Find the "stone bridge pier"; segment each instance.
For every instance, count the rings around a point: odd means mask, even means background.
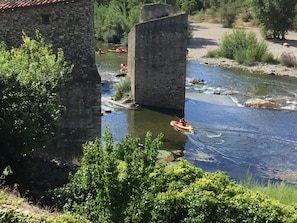
[[[173,10],[171,6],[162,4],[153,4],[149,5],[145,5],[142,10],[140,19],[140,23],[136,24],[130,32],[128,42],[128,75],[131,81],[132,94],[134,102],[140,105],[165,108],[171,109],[184,110],[185,98],[186,64],[187,41],[188,33],[188,24],[187,15],[183,13],[179,14],[173,14]]]

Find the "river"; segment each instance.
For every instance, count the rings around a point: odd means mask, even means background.
[[[169,125],[170,121],[180,115],[173,111],[163,109],[141,108],[134,110],[129,110],[118,107],[112,107],[112,113],[105,113],[102,117],[102,130],[108,125],[116,140],[121,140],[126,133],[143,138],[146,132],[151,131],[154,136],[162,132],[164,136],[164,149],[169,150],[184,149],[184,158],[190,162],[206,171],[214,171],[218,170],[226,172],[232,178],[238,180],[245,179],[250,172],[256,179],[284,180],[288,182],[295,183],[297,179],[297,141],[296,137],[297,129],[296,121],[297,117],[296,107],[297,101],[297,78],[293,78],[258,74],[253,74],[246,72],[201,64],[199,61],[192,60],[187,62],[187,78],[198,78],[204,80],[204,84],[186,87],[185,119],[195,128],[192,133],[186,134],[176,131]],[[119,68],[119,63],[125,63],[126,55],[97,55],[97,62],[99,73],[104,76],[102,97],[109,97],[113,92],[112,83],[117,82],[121,78],[115,78]],[[267,99],[273,99],[277,102],[280,109],[254,108],[248,108],[243,105],[246,100],[252,97]]]

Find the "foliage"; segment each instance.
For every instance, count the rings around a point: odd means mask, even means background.
[[[186,0],[184,1],[183,2],[181,8],[184,11],[188,14],[191,15],[200,10],[201,8],[201,7],[199,4],[198,5],[196,0]]]
[[[156,184],[152,184],[152,187],[156,187],[152,192],[156,194],[152,208],[152,220],[147,222],[186,222],[190,223],[205,222],[285,222],[289,219],[293,221],[296,217],[296,210],[291,207],[284,207],[276,201],[268,199],[267,197],[259,193],[253,192],[229,180],[227,176],[221,172],[211,173],[202,172],[200,168],[195,168],[185,161],[181,161],[178,165],[174,166],[169,165],[164,168],[161,168],[160,175],[153,175],[156,180]],[[166,181],[159,180],[159,176]]]
[[[218,55],[222,57],[227,57],[225,58],[233,59],[240,63],[248,65],[253,65],[257,62],[261,62],[267,54],[267,45],[264,40],[259,43],[254,32],[250,32],[247,34],[243,28],[234,28],[232,34],[225,34],[222,39],[221,43],[218,50]]]
[[[162,133],[155,139],[152,138],[152,134],[148,132],[143,143],[137,138],[133,138],[128,135],[125,136],[122,142],[118,143],[113,143],[112,135],[106,126],[103,136],[104,144],[98,139],[93,142],[86,143],[83,147],[83,157],[81,161],[81,165],[77,172],[70,178],[70,182],[63,188],[55,190],[56,198],[55,202],[60,207],[77,212],[88,217],[92,222],[137,222],[126,220],[129,218],[137,218],[133,214],[138,211],[142,203],[142,197],[149,185],[149,175],[153,172],[157,156],[161,143]]]
[[[95,37],[106,42],[126,44],[128,43],[127,36],[131,29],[139,20],[140,11],[143,4],[150,3],[163,3],[172,5],[176,12],[183,11],[189,14],[193,20],[193,18],[201,21],[203,16],[207,17],[211,16],[210,21],[219,21],[219,18],[224,27],[232,27],[236,19],[240,12],[244,12],[243,17],[243,21],[249,21],[252,19],[256,19],[262,24],[266,31],[265,33],[271,35],[275,38],[284,38],[287,32],[294,24],[296,4],[296,0],[240,0],[164,0],[160,1],[156,0],[152,1],[146,0],[139,1],[133,0],[113,0],[109,1],[103,0],[95,0]],[[251,2],[252,4],[254,10],[251,10]]]
[[[282,203],[290,205],[292,205],[296,204],[297,200],[297,190],[296,185],[291,185],[284,182],[278,182],[274,183],[270,182],[265,186],[263,184],[255,182],[250,188],[254,191],[260,191],[260,192],[265,194],[274,199],[278,200]]]
[[[217,58],[218,56],[218,50],[210,50],[210,52],[209,50],[205,56],[202,57],[207,58]]]
[[[230,3],[228,4],[222,3],[219,11],[220,11],[221,24],[222,24],[224,28],[229,28],[233,27],[234,23],[236,19],[236,17],[238,13],[238,7],[239,9],[237,2],[233,2],[235,3]]]
[[[103,38],[106,42],[119,43],[122,41],[125,31],[128,30],[127,13],[127,9],[124,4],[115,0],[111,0],[113,1],[110,1],[109,6],[105,9],[107,9],[104,13],[106,16],[102,28],[106,28],[104,29],[103,30]]]
[[[262,57],[261,61],[265,63],[274,64],[279,64],[280,62],[278,58],[275,58],[273,54],[269,52],[265,53]]]
[[[271,31],[271,35],[270,37],[275,39],[278,38],[284,39],[287,32],[292,26],[294,21],[295,13],[296,6],[297,2],[296,0],[252,0],[252,3],[256,18],[263,26],[266,31]]]
[[[131,90],[130,79],[127,77],[126,77],[119,82],[115,84],[115,91],[113,95],[114,100],[119,100],[127,96],[131,96]]]
[[[69,75],[72,69],[64,60],[64,56],[63,51],[59,49],[55,55],[52,51],[51,46],[45,43],[39,32],[36,32],[36,40],[31,39],[23,33],[23,44],[18,48],[7,49],[4,43],[1,44],[0,51],[0,88],[1,92],[0,97],[0,132],[1,136],[0,143],[0,159],[4,157],[16,156],[34,149],[41,148],[48,135],[53,131],[54,125],[63,110],[58,95],[58,91],[65,83],[69,79]],[[1,165],[5,164],[4,160]]]
[[[128,42],[127,41],[128,34],[130,30],[138,21],[140,13],[140,8],[145,1],[142,2],[130,0],[113,0],[109,1],[99,1],[101,2],[96,1],[94,9],[95,13],[95,37],[106,42],[115,43],[120,43],[124,44]]]
[[[67,213],[50,213],[44,210],[28,204],[24,199],[13,196],[4,190],[0,190],[0,204],[1,208],[0,213],[0,222],[7,223],[5,222],[18,223],[32,223],[36,222],[37,223],[41,222],[46,223],[62,223],[66,222],[79,223],[89,223],[91,222],[81,216],[75,214]]]
[[[156,163],[157,152],[161,144],[161,135],[154,140],[149,132],[147,135],[144,144],[140,145],[140,139],[126,135],[121,143],[113,143],[112,135],[107,128],[103,136],[104,144],[98,140],[84,144],[84,151],[81,165],[77,172],[70,178],[70,182],[65,187],[55,190],[55,200],[59,206],[86,216],[93,222],[130,222],[137,223],[148,222],[153,223],[162,222],[166,223],[175,222],[197,223],[210,222],[295,222],[297,218],[297,212],[296,207],[282,204],[258,192],[254,192],[232,181],[222,172],[209,173],[205,172],[182,159],[175,163],[168,164],[162,163]]]

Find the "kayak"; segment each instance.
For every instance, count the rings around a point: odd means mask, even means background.
[[[188,124],[184,126],[184,125],[181,124],[183,123],[173,120],[170,122],[170,125],[180,130],[186,131],[190,131],[193,130],[192,126]]]
[[[126,53],[129,52],[125,49],[110,49],[107,51],[114,53]]]

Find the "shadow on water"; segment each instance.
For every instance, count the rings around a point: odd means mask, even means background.
[[[183,115],[180,111],[164,109],[147,107],[139,107],[138,109],[126,110],[118,109],[111,113],[113,114],[105,114],[102,118],[103,130],[107,125],[115,135],[115,140],[121,140],[125,134],[129,134],[136,137],[143,139],[148,131],[152,133],[154,138],[160,133],[164,134],[163,141],[163,149],[169,150],[184,149],[185,144],[187,140],[187,136],[176,130],[170,125],[170,120],[177,120],[177,117],[182,117]]]

